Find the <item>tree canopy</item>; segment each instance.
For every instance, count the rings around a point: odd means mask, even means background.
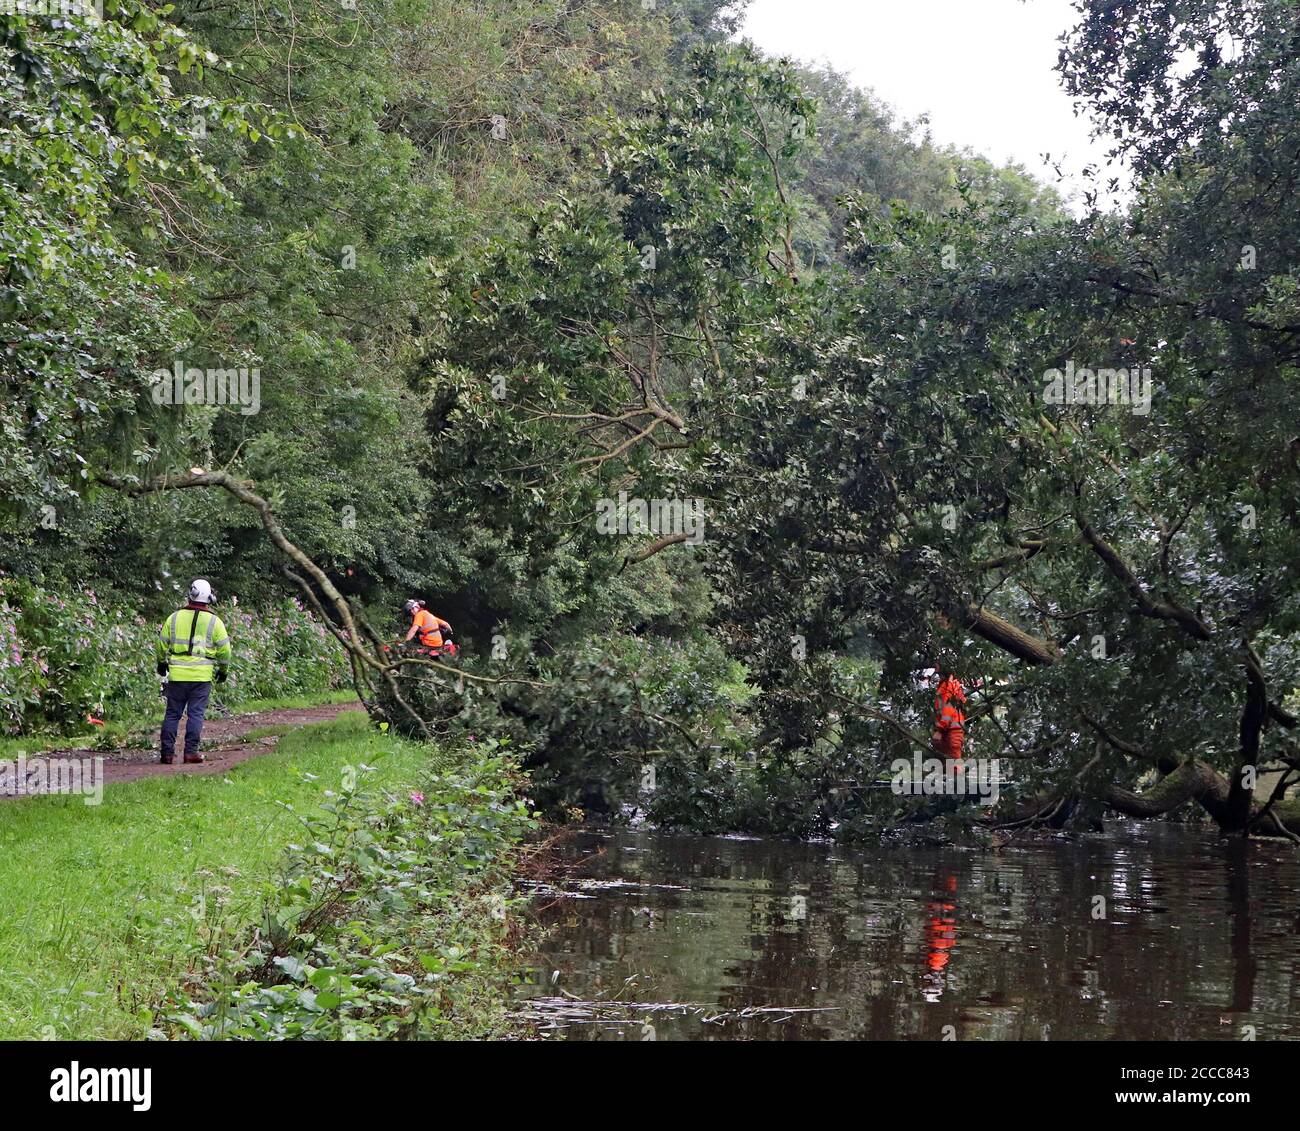
[[[735,38],[737,3],[411,0],[347,6],[108,2],[104,17],[0,14],[7,58],[0,142],[0,327],[6,388],[0,466],[5,532],[0,568],[56,581],[111,572],[122,594],[147,603],[191,570],[256,599],[299,584],[344,640],[366,697],[396,721],[399,684],[425,731],[490,729],[522,743],[543,799],[601,811],[642,803],[659,820],[698,828],[858,834],[907,816],[907,802],[868,788],[925,728],[930,700],[917,675],[947,653],[972,688],[976,750],[1015,765],[1019,820],[1115,810],[1148,817],[1196,803],[1225,829],[1295,837],[1300,810],[1256,787],[1268,769],[1296,769],[1300,439],[1294,411],[1300,326],[1296,5],[1277,0],[1084,0],[1060,47],[1060,80],[1133,174],[1132,200],[1104,211],[1099,190],[1076,211],[1023,171],[940,146],[840,75],[768,57]],[[463,630],[463,667],[389,670],[380,641],[398,600],[413,593]],[[257,405],[166,404],[159,372],[256,373]]]

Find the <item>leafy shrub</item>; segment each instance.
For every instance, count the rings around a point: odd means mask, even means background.
[[[525,764],[543,809],[554,813],[575,805],[589,813],[611,815],[638,802],[649,766],[659,771],[670,763],[705,771],[715,756],[744,751],[750,727],[738,709],[746,694],[742,668],[714,641],[703,634],[682,642],[658,637],[615,636],[578,642],[538,663],[531,683],[477,684],[468,680],[458,697],[450,680],[437,685],[423,670],[403,678],[402,688],[407,700],[450,732],[508,736],[516,749],[526,750]],[[500,675],[489,663],[477,669],[467,662],[465,668],[481,675]],[[402,726],[400,713],[394,715],[395,726]]]
[[[749,832],[790,836],[832,836],[849,839],[877,834],[882,821],[901,821],[921,804],[878,788],[893,759],[913,752],[893,729],[872,718],[837,712],[811,718],[801,695],[759,697],[747,671],[714,638],[702,633],[686,639],[619,636],[576,642],[527,671],[531,682],[473,683],[416,669],[399,680],[404,696],[440,733],[505,735],[522,753],[538,805],[556,820],[576,809],[587,818],[647,820],[657,826],[708,833]],[[880,702],[878,663],[862,658],[837,657],[810,670],[806,679],[850,704]],[[931,695],[926,691],[890,709],[914,729],[925,732]],[[467,659],[462,666],[468,673],[499,677],[501,668]],[[406,732],[406,715],[381,695],[398,731]]]
[[[38,729],[62,729],[85,721],[87,716],[119,722],[152,714],[158,705],[158,682],[154,672],[154,643],[163,614],[147,619],[137,607],[100,595],[88,587],[77,594],[61,594],[12,577],[0,576],[0,733],[25,734]],[[231,635],[234,654],[230,679],[221,689],[220,701],[230,707],[258,699],[317,693],[342,685],[348,668],[339,648],[323,627],[309,617],[296,599],[286,599],[256,611],[233,607],[218,610]]]
[[[251,938],[228,936],[216,915],[201,936],[195,960],[195,990],[177,1000],[167,1022],[177,1035],[203,1039],[385,1039],[484,1036],[499,1022],[508,953],[506,945],[511,849],[535,822],[526,803],[513,795],[519,781],[512,761],[492,742],[480,744],[468,765],[428,774],[416,790],[403,796],[365,789],[366,767],[345,769],[341,789],[328,792],[321,814],[305,819],[302,844],[291,845],[283,876],[266,884],[264,922]]]

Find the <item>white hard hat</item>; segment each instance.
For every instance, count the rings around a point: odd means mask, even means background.
[[[215,594],[209,582],[204,579],[196,579],[190,586],[188,596],[190,601],[199,604],[211,604],[215,599]]]

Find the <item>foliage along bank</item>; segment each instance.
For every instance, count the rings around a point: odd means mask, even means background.
[[[87,729],[88,720],[97,720],[119,736],[123,726],[148,720],[159,708],[159,681],[154,673],[153,652],[163,611],[147,620],[136,605],[113,596],[101,597],[92,586],[71,592],[47,589],[20,578],[0,576],[0,733],[17,735]],[[254,701],[317,694],[344,686],[348,669],[331,636],[294,598],[283,598],[259,608],[223,604],[218,611],[230,632],[235,651],[229,679],[217,692],[223,706],[235,708]]]
[[[163,1034],[201,1039],[483,1039],[504,1032],[508,985],[514,974],[512,866],[520,840],[536,824],[510,753],[493,741],[432,752],[433,765],[421,771],[406,791],[374,787],[367,766],[345,766],[339,788],[326,790],[320,812],[306,816],[273,881],[264,884],[262,918],[255,928],[229,929],[216,903],[200,925],[186,987],[164,1012]]]

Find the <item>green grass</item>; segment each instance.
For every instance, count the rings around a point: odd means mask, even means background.
[[[225,775],[160,777],[106,787],[101,806],[86,806],[79,797],[38,797],[0,803],[0,1038],[139,1038],[147,1033],[160,997],[184,975],[187,949],[198,927],[193,911],[199,891],[228,902],[224,910],[241,922],[254,923],[260,914],[259,882],[274,876],[285,849],[301,829],[296,816],[278,803],[287,802],[299,813],[316,811],[324,791],[338,784],[344,766],[361,762],[377,767],[377,784],[400,788],[413,781],[430,759],[429,750],[374,731],[363,714],[348,713],[336,720],[292,731],[268,754],[236,766]]]
[[[340,689],[306,695],[285,697],[266,700],[254,700],[238,704],[227,712],[227,716],[235,716],[275,709],[289,709],[306,708],[321,705],[358,702],[355,691],[350,688]],[[216,699],[220,702],[220,688],[216,694]],[[161,721],[162,713],[161,709],[156,717]]]

